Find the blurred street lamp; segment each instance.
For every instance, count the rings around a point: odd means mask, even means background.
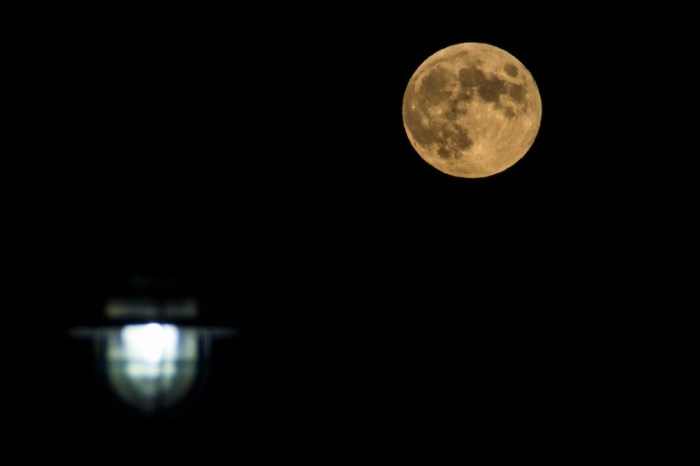
[[[106,380],[113,393],[122,401],[146,414],[152,414],[172,408],[187,398],[197,383],[204,383],[213,340],[234,337],[235,330],[223,327],[195,325],[199,312],[198,301],[194,296],[152,294],[147,291],[133,295],[118,296],[107,300],[104,311],[108,325],[74,328],[69,332],[74,338],[92,339],[99,372]]]

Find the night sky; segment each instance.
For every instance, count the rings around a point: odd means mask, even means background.
[[[44,319],[30,354],[44,363],[31,370],[27,392],[36,400],[31,422],[60,448],[90,444],[121,456],[146,447],[151,458],[206,454],[268,458],[364,458],[375,447],[384,460],[468,449],[465,443],[517,438],[537,421],[543,438],[569,441],[556,427],[598,406],[600,385],[583,376],[624,319],[603,314],[601,304],[627,300],[617,272],[642,262],[628,241],[634,226],[654,219],[649,195],[637,164],[623,172],[630,160],[639,160],[643,143],[626,135],[647,133],[644,120],[630,130],[615,127],[636,97],[613,87],[636,58],[625,52],[630,37],[609,45],[607,17],[587,12],[598,35],[581,40],[582,26],[526,9],[509,13],[434,9],[394,17],[356,6],[310,14],[290,5],[273,25],[267,12],[100,12],[82,19],[51,20],[34,42],[37,71],[31,75],[46,130],[31,139],[24,195],[27,261],[20,274],[30,284],[23,300]],[[409,144],[400,117],[404,89],[414,71],[432,52],[467,40],[490,43],[516,56],[533,74],[542,96],[544,118],[531,152],[509,170],[487,179],[465,180],[444,175],[424,162]],[[89,344],[66,339],[66,328],[98,322],[103,298],[120,282],[134,276],[173,277],[191,284],[205,304],[207,322],[236,327],[240,337],[215,345],[208,387],[192,408],[175,416],[144,420],[119,408],[99,389]]]

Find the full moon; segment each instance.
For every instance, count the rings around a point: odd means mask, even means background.
[[[409,140],[420,156],[432,166],[449,175],[465,178],[483,178],[502,172],[515,164],[529,151],[539,130],[542,112],[542,104],[538,88],[531,74],[519,60],[500,48],[485,43],[460,43],[440,50],[426,59],[413,74],[404,93],[403,104],[403,122]]]

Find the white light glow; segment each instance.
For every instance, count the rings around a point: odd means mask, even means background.
[[[126,355],[129,360],[155,364],[174,359],[177,350],[178,338],[178,329],[173,325],[163,325],[155,323],[150,323],[143,325],[128,325],[122,328],[122,339],[125,346]]]
[[[175,361],[178,356],[178,328],[172,325],[163,325],[155,323],[150,323],[143,325],[128,325],[122,328],[122,339],[124,355],[127,361],[126,371],[128,375],[134,378],[143,378],[152,379],[173,376],[176,370]]]
[[[116,331],[106,333],[106,370],[109,382],[116,393],[125,401],[146,411],[151,411],[172,405],[185,396],[192,386],[196,377],[199,356],[197,331],[190,328],[180,328],[170,324],[149,323],[136,325],[127,325]]]
[[[152,412],[174,406],[187,397],[193,390],[196,380],[201,380],[202,363],[206,364],[211,340],[215,338],[228,338],[236,335],[233,329],[214,327],[207,328],[153,323],[129,325],[119,327],[100,327],[96,328],[82,327],[71,329],[71,334],[78,338],[93,338],[96,342],[96,346],[106,378],[114,395],[126,403],[145,412]]]

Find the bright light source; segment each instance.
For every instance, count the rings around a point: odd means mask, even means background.
[[[197,330],[187,328],[180,329],[174,325],[168,324],[149,323],[136,325],[126,325],[118,332],[107,333],[106,358],[106,369],[109,382],[122,399],[147,411],[167,407],[178,401],[191,389],[197,374],[197,366],[199,355]]]
[[[120,327],[74,328],[71,333],[76,337],[93,339],[99,356],[99,364],[112,391],[122,400],[146,413],[154,413],[174,406],[187,397],[192,391],[197,380],[201,380],[205,369],[212,339],[232,337],[235,333],[232,329],[213,327],[177,326],[172,324],[147,323],[143,324],[131,324]]]
[[[173,360],[176,355],[178,339],[178,329],[173,325],[163,325],[155,323],[151,323],[143,325],[127,325],[122,328],[122,339],[127,357],[133,361],[154,364],[159,364],[164,361]]]

